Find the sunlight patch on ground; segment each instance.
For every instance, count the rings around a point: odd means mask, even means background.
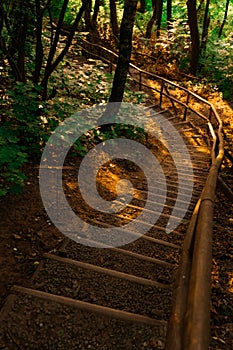
[[[229,285],[228,291],[231,293],[233,293],[233,272],[229,272],[228,274],[229,280],[228,286]]]
[[[219,271],[220,269],[218,263],[217,264],[216,260],[213,260],[212,278],[212,282],[213,286],[219,284]]]

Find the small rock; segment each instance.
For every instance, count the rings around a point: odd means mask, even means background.
[[[21,236],[17,234],[13,234],[14,239],[19,240],[23,239],[22,238]]]

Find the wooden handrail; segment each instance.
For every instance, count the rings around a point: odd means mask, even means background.
[[[158,92],[158,90],[150,86],[146,85],[142,83],[142,79],[143,75],[148,76],[153,80],[155,80],[161,83],[161,94],[167,97],[177,103],[178,103],[184,107],[184,119],[186,118],[187,110],[189,110],[196,114],[200,117],[206,121],[208,121],[212,113],[218,123],[219,124],[222,122],[213,104],[197,94],[165,78],[149,72],[145,71],[131,63],[129,67],[135,70],[139,73],[139,91],[142,85],[147,87]],[[187,93],[186,104],[169,94],[169,96],[164,93],[162,87],[165,83]],[[207,117],[190,107],[189,105],[190,95],[196,99],[209,107],[209,116]],[[116,59],[118,58],[118,55],[114,52],[100,45],[95,43],[91,43],[84,39],[80,39],[82,43],[88,45],[88,47],[92,46],[102,50],[110,55]],[[93,55],[99,58],[109,64],[113,65],[113,62],[105,58],[99,53],[97,54],[88,50],[82,45],[79,42],[78,45],[82,47],[88,54]],[[160,101],[162,100],[162,96],[160,96]]]

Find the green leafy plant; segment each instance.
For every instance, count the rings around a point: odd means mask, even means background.
[[[215,40],[208,43],[207,49],[205,55],[201,60],[202,68],[202,74],[207,76],[209,81],[213,83],[222,91],[223,95],[226,99],[231,99],[233,91],[233,56],[231,39],[227,38],[223,40]]]
[[[19,140],[14,130],[1,126],[0,129],[0,167],[1,171],[0,176],[0,196],[5,195],[9,191],[15,193],[19,193],[22,189],[24,181],[26,177],[21,170],[22,165],[27,161],[27,153],[23,152],[23,148],[18,145]]]

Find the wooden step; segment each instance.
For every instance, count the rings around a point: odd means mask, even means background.
[[[62,245],[57,253],[60,256],[96,265],[102,267],[112,269],[134,275],[160,281],[161,282],[169,280],[176,269],[177,265],[168,262],[163,260],[140,254],[120,248],[104,248],[106,249],[92,247],[83,245],[66,238]]]
[[[171,285],[157,282],[152,280],[93,265],[65,258],[50,255],[46,255],[36,273],[33,279],[33,288],[37,289],[41,291],[57,295],[60,295],[96,305],[112,308],[151,317],[158,319],[167,319],[170,311],[171,296],[172,294]],[[150,302],[153,298],[153,303]]]
[[[34,350],[48,350],[107,349],[148,349],[153,345],[160,344],[161,348],[164,343],[166,328],[166,322],[143,316],[123,311],[99,306],[68,298],[26,288],[20,287],[14,287],[14,294],[10,295],[0,313],[0,349],[5,350],[27,349]]]

